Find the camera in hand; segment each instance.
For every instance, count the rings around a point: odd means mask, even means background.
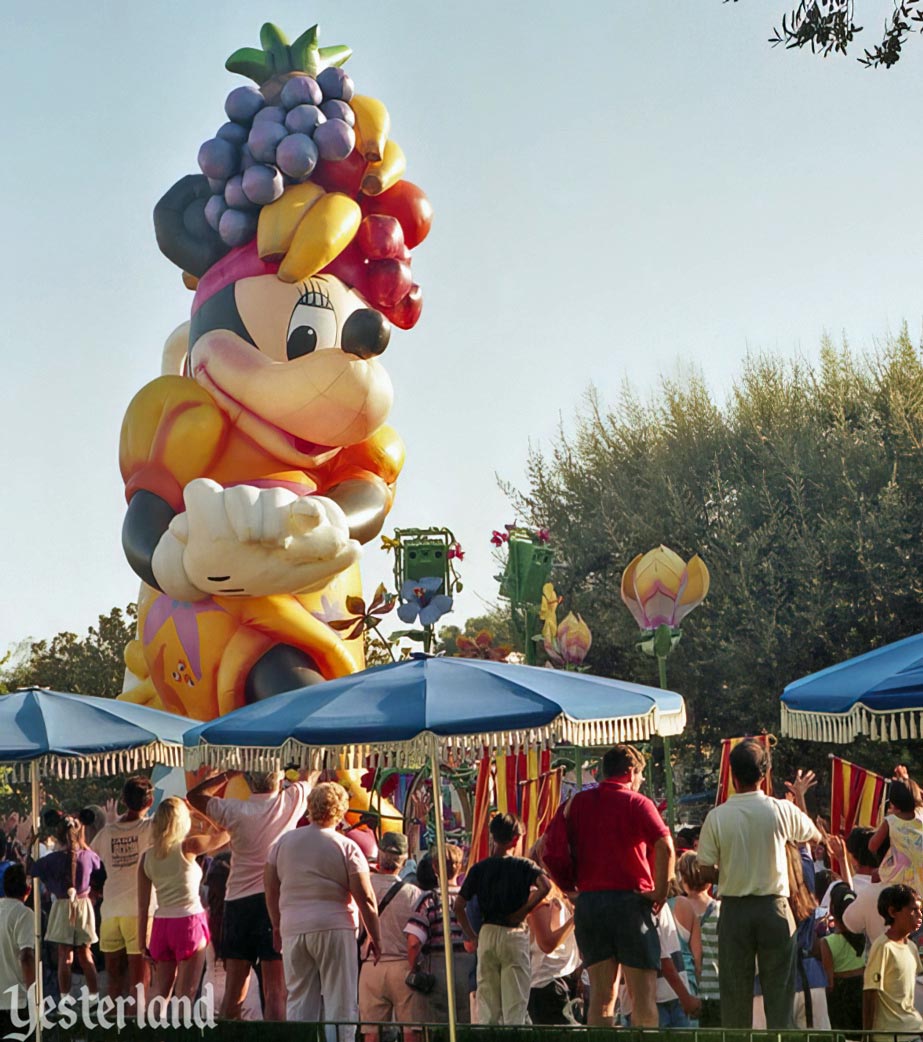
[[[405,977],[405,982],[410,988],[423,994],[429,994],[435,986],[436,982],[436,976],[429,972],[418,969],[414,969]]]

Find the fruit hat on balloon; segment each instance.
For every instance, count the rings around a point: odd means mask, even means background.
[[[234,248],[248,247],[255,239],[259,258],[277,266],[278,278],[291,283],[329,267],[399,328],[411,328],[419,318],[422,298],[410,275],[410,252],[428,233],[433,213],[421,189],[401,179],[407,164],[401,148],[390,137],[390,116],[381,101],[354,93],[353,81],[341,67],[351,54],[349,47],[317,47],[317,25],[290,44],[276,27],[267,23],[260,32],[264,50],[242,48],[228,59],[226,68],[254,79],[259,87],[242,86],[230,91],[224,107],[229,120],[199,150],[198,161],[203,176],[184,178],[166,194],[155,210],[155,225],[161,251],[195,278],[200,278]]]
[[[163,375],[143,388],[130,403],[121,432],[120,461],[128,503],[122,541],[128,560],[141,579],[138,637],[125,652],[133,682],[124,696],[205,720],[256,699],[363,668],[362,635],[346,641],[340,635],[361,594],[357,562],[361,545],[381,531],[404,456],[400,437],[385,423],[392,403],[392,386],[381,361],[394,325],[409,330],[420,317],[422,297],[411,276],[411,252],[428,234],[433,213],[422,190],[403,178],[406,157],[390,136],[390,116],[381,101],[357,93],[342,66],[352,52],[343,46],[320,48],[316,25],[291,43],[269,23],[261,31],[261,49],[243,48],[226,65],[257,83],[232,89],[224,106],[228,119],[198,151],[200,173],[183,177],[156,204],[154,220],[158,244],[195,292],[191,318],[168,339]]]

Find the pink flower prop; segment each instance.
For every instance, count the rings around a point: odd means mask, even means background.
[[[543,645],[549,659],[556,667],[581,666],[592,644],[592,637],[590,629],[581,616],[571,611],[558,625],[553,637],[544,636]]]

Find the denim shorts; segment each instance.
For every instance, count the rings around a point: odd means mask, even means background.
[[[574,918],[577,944],[587,967],[611,958],[627,967],[646,970],[658,970],[661,964],[660,947],[656,920],[651,902],[630,891],[592,891],[578,894]]]

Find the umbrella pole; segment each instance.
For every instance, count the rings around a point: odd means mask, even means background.
[[[446,875],[446,848],[444,828],[441,780],[438,745],[435,733],[431,734],[430,753],[432,778],[434,793],[434,810],[438,865],[438,873],[442,911],[448,1014],[449,1042],[456,1042],[456,1026],[454,962],[448,887]]]
[[[35,1008],[35,1042],[41,1042],[42,1038],[43,983],[41,913],[40,885],[38,879],[33,879],[34,937],[35,945],[34,954],[35,976],[34,992]],[[38,759],[31,762],[31,792],[32,818],[34,834],[32,853],[33,863],[39,859],[40,792]]]

